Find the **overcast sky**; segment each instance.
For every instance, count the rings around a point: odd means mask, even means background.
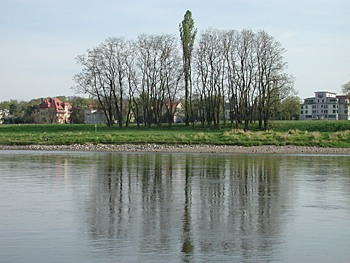
[[[340,93],[342,84],[350,81],[350,1],[345,0],[186,0],[58,0],[0,0],[0,101],[13,99],[22,100],[51,96],[68,95],[75,95],[71,87],[75,84],[72,79],[74,74],[79,73],[81,69],[75,62],[76,55],[85,54],[86,50],[95,47],[109,37],[123,37],[134,40],[139,34],[170,34],[179,35],[178,26],[187,10],[191,10],[195,25],[199,32],[209,28],[242,30],[249,29],[254,31],[263,30],[280,42],[287,51],[283,56],[288,64],[287,72],[295,77],[295,88],[301,98],[313,96],[315,91],[329,91]]]

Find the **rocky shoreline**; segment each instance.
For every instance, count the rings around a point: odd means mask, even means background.
[[[87,144],[81,145],[75,144],[73,145],[37,145],[15,146],[0,145],[0,150],[24,150],[47,151],[84,151],[107,152],[156,152],[179,153],[226,153],[249,154],[333,154],[350,155],[350,148],[326,148],[318,147],[296,146],[253,146],[249,147],[228,145],[178,145],[156,144],[122,144],[118,145],[104,144]]]

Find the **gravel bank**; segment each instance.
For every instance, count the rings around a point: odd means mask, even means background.
[[[116,145],[96,144],[98,145],[90,144],[86,144],[84,145],[39,145],[17,146],[10,146],[0,145],[0,150],[27,150],[50,151],[91,151],[114,152],[153,152],[202,153],[229,153],[252,154],[335,154],[350,155],[350,148],[326,148],[316,147],[294,146],[255,146],[249,147],[225,145],[174,145],[152,144],[139,145],[129,144]]]

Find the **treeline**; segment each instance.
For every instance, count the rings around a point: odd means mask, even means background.
[[[185,123],[199,121],[204,125],[212,125],[219,128],[221,123],[229,121],[234,127],[243,124],[246,130],[251,122],[258,121],[260,128],[267,129],[269,119],[288,119],[297,118],[299,111],[299,99],[295,94],[292,77],[285,72],[286,66],[283,56],[285,49],[273,37],[262,31],[256,33],[249,30],[238,31],[209,29],[201,33],[193,46],[186,44],[186,31],[194,39],[196,31],[193,27],[193,20],[186,16],[180,27],[181,41],[173,35],[141,35],[135,40],[128,40],[118,37],[108,39],[96,47],[77,57],[77,63],[82,67],[82,71],[73,77],[77,85],[74,88],[77,92],[87,94],[98,101],[100,107],[104,112],[109,125],[116,123],[120,126],[127,125],[133,120],[148,127],[154,124],[160,127],[164,121],[164,111],[167,122],[171,125],[176,109],[170,105],[180,100],[184,103]],[[191,28],[186,28],[186,18],[190,21]]]
[[[262,31],[255,33],[249,30],[239,32],[232,30],[228,31],[208,30],[200,36],[194,56],[194,82],[195,94],[199,96],[199,108],[202,116],[209,124],[213,122],[215,126],[219,126],[224,106],[229,105],[230,119],[237,127],[241,122],[247,130],[250,123],[256,119],[259,123],[259,127],[266,129],[271,118],[280,119],[283,108],[281,104],[293,102],[299,106],[299,100],[295,95],[292,77],[285,72],[286,64],[283,58],[284,49],[279,42],[275,41],[273,37]],[[290,119],[295,112],[288,115]],[[295,106],[290,109],[295,111]]]
[[[182,105],[183,120],[186,124],[199,122],[203,125],[218,127],[228,122],[233,126],[243,126],[247,130],[251,122],[258,122],[261,129],[266,129],[270,119],[286,120],[299,118],[299,100],[293,88],[293,78],[286,73],[286,63],[283,57],[285,50],[274,38],[263,31],[255,32],[248,30],[241,31],[209,29],[197,35],[191,14],[188,10],[180,26],[180,39],[171,35],[141,35],[135,40],[128,40],[118,37],[109,39],[76,58],[77,62],[81,67],[81,72],[73,76],[76,84],[73,88],[79,93],[87,94],[91,99],[76,97],[58,97],[63,101],[71,103],[73,110],[73,123],[84,123],[84,109],[96,101],[96,107],[104,112],[108,125],[128,126],[132,122],[149,127],[153,125],[161,126],[165,122],[171,125],[178,110],[175,106],[180,101]],[[39,115],[39,105],[43,98],[27,102],[9,101],[0,103],[0,109],[7,109],[10,114],[5,119],[5,123],[37,123]]]
[[[0,110],[6,110],[7,114],[3,114],[1,121],[5,124],[20,124],[39,123],[39,104],[46,98],[37,98],[29,101],[20,101],[16,100],[4,101],[0,102]],[[92,105],[97,104],[94,100],[73,96],[75,97],[57,96],[61,101],[70,103],[72,106],[72,117],[73,123],[81,124],[84,123],[84,110],[87,109],[88,105]]]

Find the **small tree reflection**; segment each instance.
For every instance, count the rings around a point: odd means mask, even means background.
[[[194,246],[192,238],[191,229],[191,207],[192,203],[191,196],[191,183],[192,171],[193,165],[191,156],[186,155],[185,166],[185,182],[184,191],[185,197],[184,208],[183,221],[182,219],[183,225],[182,229],[183,233],[182,232],[183,240],[182,249],[181,251],[186,255],[182,258],[184,262],[190,262],[191,257],[189,256],[193,255],[194,250]]]

